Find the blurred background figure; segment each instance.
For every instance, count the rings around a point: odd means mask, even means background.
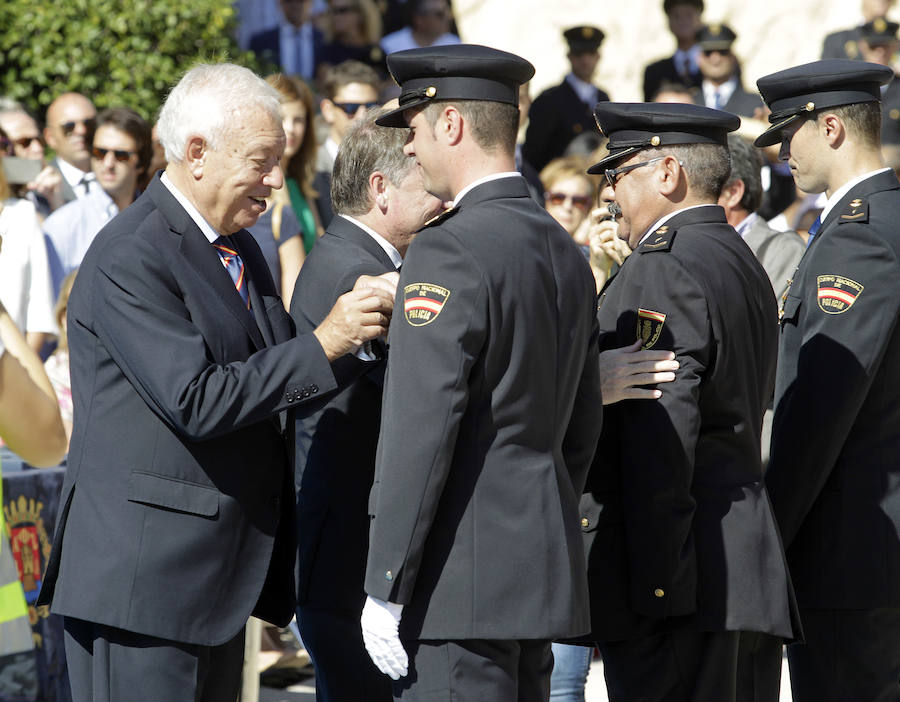
[[[453,19],[451,7],[448,0],[407,0],[406,4],[409,14],[409,21],[407,25],[383,37],[381,47],[385,54],[408,49],[454,44],[460,43],[460,38],[451,31]]]
[[[55,309],[55,314],[58,330],[57,344],[55,349],[43,365],[55,393],[66,437],[66,452],[68,452],[68,446],[72,431],[73,413],[73,407],[68,356],[67,317],[68,301],[77,271],[72,271],[63,279]]]
[[[758,94],[746,91],[741,84],[741,72],[738,60],[731,50],[737,36],[731,28],[722,24],[712,24],[699,30],[696,43],[701,49],[698,59],[702,78],[701,89],[695,96],[695,103],[714,109],[723,110],[740,116],[751,117],[761,116],[763,104]]]
[[[44,136],[46,143],[55,151],[55,158],[49,163],[59,170],[63,177],[61,192],[64,202],[84,197],[88,194],[93,179],[90,150],[96,125],[96,110],[90,99],[79,93],[70,92],[60,95],[47,108]]]
[[[651,102],[693,104],[699,91],[697,87],[690,88],[681,83],[667,81],[663,81],[656,92],[652,97]]]
[[[582,248],[586,258],[588,254],[587,232],[582,226],[593,206],[596,196],[596,188],[592,178],[586,172],[588,165],[586,159],[578,156],[569,156],[551,160],[540,173],[540,179],[544,186],[544,203],[548,212]]]
[[[865,24],[870,23],[879,18],[884,18],[893,5],[895,0],[861,0],[860,6],[861,14],[861,20],[858,26],[828,34],[824,39],[821,59],[836,58],[843,58],[858,59],[863,58],[859,43],[862,35],[862,28]]]
[[[383,82],[387,77],[387,72],[384,52],[379,45],[382,35],[381,15],[373,0],[329,0],[326,21],[325,42],[316,74],[321,77],[324,71],[346,60],[352,59],[370,66],[376,71]]]
[[[249,49],[266,61],[280,68],[281,72],[291,75],[298,75],[308,81],[314,80],[324,44],[324,36],[321,30],[312,23],[311,16],[313,0],[280,0],[283,21],[276,25],[256,33],[250,38]]]
[[[678,44],[674,55],[649,64],[644,71],[643,86],[644,102],[654,101],[654,96],[663,82],[679,83],[688,87],[699,87],[701,80],[699,61],[700,48],[696,43],[696,36],[702,24],[701,16],[704,9],[703,0],[663,0],[663,10],[667,17],[669,29]]]

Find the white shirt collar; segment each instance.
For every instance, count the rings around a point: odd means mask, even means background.
[[[330,156],[332,160],[335,160],[339,149],[339,144],[333,139],[329,136],[324,142],[324,146],[327,152]]]
[[[820,215],[820,221],[824,222],[832,209],[849,191],[853,187],[859,183],[875,175],[886,171],[890,171],[890,168],[882,168],[860,175],[846,183],[833,193],[833,194],[827,201]]]
[[[164,171],[161,177],[161,182],[170,192],[193,220],[210,243],[212,243],[219,238],[219,235],[184,194],[174,185]]]
[[[597,90],[595,86],[576,77],[573,73],[569,73],[565,79],[576,93],[581,101],[588,104],[592,107],[596,101]]]
[[[502,178],[515,177],[521,177],[521,174],[516,171],[511,172],[503,172],[491,174],[478,179],[465,187],[458,193],[452,203],[452,207],[456,207],[456,206],[466,194],[479,185]]]
[[[737,78],[733,77],[724,83],[718,86],[707,80],[702,80],[702,89],[704,97],[704,102],[707,107],[715,108],[715,95],[717,91],[721,97],[721,105],[719,109],[722,109],[731,97],[737,87]]]
[[[751,212],[748,216],[741,221],[735,228],[739,235],[744,238],[749,230],[756,222],[759,217],[756,212]]]
[[[389,257],[396,268],[400,267],[402,263],[402,257],[399,252],[392,244],[370,227],[350,215],[342,214],[337,215],[351,222],[371,236],[384,250]]]
[[[63,159],[58,157],[56,160],[56,164],[60,172],[66,181],[72,188],[78,197],[83,197],[86,193],[83,188],[79,189],[78,187],[82,180],[88,174]]]
[[[638,246],[644,242],[650,234],[654,232],[667,221],[679,214],[686,211],[702,207],[712,207],[717,206],[710,203],[705,203],[703,204],[686,207],[665,215],[654,223],[644,234],[639,241]]]
[[[701,48],[699,44],[694,44],[689,50],[676,49],[674,56],[676,67],[680,67],[684,63],[684,59],[687,58],[690,62],[691,68],[691,72],[695,73],[698,71],[699,59]]]

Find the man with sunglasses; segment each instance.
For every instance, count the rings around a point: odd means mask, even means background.
[[[593,638],[601,649],[610,699],[677,702],[691,700],[733,701],[738,698],[738,651],[741,632],[759,632],[789,638],[797,634],[791,619],[791,593],[785,560],[763,482],[760,453],[761,421],[774,385],[777,316],[774,295],[766,273],[715,202],[730,173],[726,135],[740,126],[738,117],[697,105],[604,103],[594,108],[598,126],[608,140],[609,155],[588,170],[604,174],[612,188],[632,253],[597,301],[601,351],[621,347],[640,337],[645,349],[672,351],[680,367],[658,400],[630,400],[607,407],[601,436],[582,502],[582,524],[588,556]],[[742,686],[756,687],[756,673],[741,667]]]
[[[737,37],[732,28],[722,24],[713,24],[700,28],[697,35],[697,43],[701,49],[698,59],[699,69],[702,77],[701,90],[696,93],[695,103],[746,117],[759,117],[762,109],[762,102],[758,95],[746,91],[741,84],[740,69],[737,57],[732,53],[732,46]]]
[[[44,224],[54,292],[58,293],[63,278],[78,267],[94,237],[106,223],[131,204],[138,196],[138,183],[144,178],[152,156],[151,133],[149,124],[135,112],[127,108],[110,108],[99,113],[91,149],[91,169],[95,182],[87,195],[65,205],[47,218]]]
[[[0,105],[0,128],[8,135],[10,152],[7,154],[15,157],[36,160],[43,162],[45,157],[45,145],[37,121],[23,108],[14,103],[10,105]],[[62,194],[63,179],[58,169],[46,164],[32,181],[24,184],[24,192],[19,194],[32,201],[39,215],[43,218],[62,205],[64,201]]]
[[[90,152],[96,121],[96,109],[88,98],[78,93],[65,93],[55,99],[48,107],[44,132],[45,141],[54,151],[56,156],[50,163],[60,171],[63,177],[62,192],[63,199],[67,202],[86,196],[90,188],[91,176]]]

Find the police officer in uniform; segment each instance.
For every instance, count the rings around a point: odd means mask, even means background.
[[[810,228],[811,240],[781,304],[781,330],[771,453],[766,479],[785,546],[803,622],[806,644],[788,647],[794,701],[900,700],[900,467],[900,263],[900,181],[883,163],[879,148],[881,86],[893,78],[891,68],[861,61],[834,59],[802,65],[760,78],[757,86],[772,111],[770,129],[756,140],[758,147],[781,143],[781,156],[790,166],[798,187],[807,192],[825,192],[828,198],[819,223]]]
[[[365,644],[377,666],[394,679],[394,696],[405,700],[468,699],[540,701],[549,695],[550,639],[584,634],[589,628],[587,589],[579,527],[578,502],[596,444],[601,419],[593,278],[583,256],[566,232],[529,196],[526,182],[515,170],[518,86],[533,75],[533,66],[518,56],[481,46],[459,45],[398,52],[388,56],[389,69],[402,90],[398,110],[378,119],[382,125],[412,128],[406,150],[420,164],[426,189],[454,207],[418,234],[404,258],[393,316],[375,479],[370,499],[372,522],[365,587],[368,594],[361,620]]]
[[[640,336],[644,348],[673,351],[680,366],[658,400],[627,400],[607,408],[603,430],[582,503],[582,522],[588,559],[593,635],[602,653],[611,701],[737,700],[737,656],[741,632],[792,638],[791,591],[785,560],[763,482],[760,454],[760,427],[774,384],[776,349],[776,304],[768,276],[715,203],[730,173],[726,135],[739,127],[739,117],[698,105],[607,103],[595,107],[597,122],[608,141],[609,155],[588,171],[605,174],[621,212],[618,219],[634,251],[600,296],[598,312],[601,350],[616,348]],[[779,654],[769,664],[780,670]]]
[[[880,17],[860,27],[859,49],[863,59],[871,63],[876,63],[893,68],[895,56],[900,45],[898,38],[899,24]],[[882,145],[900,146],[900,82],[895,73],[889,83],[882,87],[882,126],[881,135]]]
[[[550,160],[564,155],[569,144],[576,138],[595,134],[592,110],[596,103],[609,100],[608,94],[591,83],[599,61],[599,49],[605,34],[597,27],[581,26],[568,29],[563,34],[569,48],[567,56],[572,69],[560,84],[544,91],[535,99],[529,111],[529,122],[523,147],[523,157],[539,172]]]

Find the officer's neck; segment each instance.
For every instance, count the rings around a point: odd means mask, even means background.
[[[830,196],[848,182],[863,175],[886,167],[885,163],[879,149],[849,145],[851,148],[835,153],[832,162],[827,185],[825,190],[826,198]]]
[[[514,152],[507,153],[499,150],[488,152],[477,148],[468,150],[465,154],[460,154],[460,158],[455,162],[450,181],[452,195],[451,199],[456,200],[459,193],[474,182],[494,174],[517,171]]]

